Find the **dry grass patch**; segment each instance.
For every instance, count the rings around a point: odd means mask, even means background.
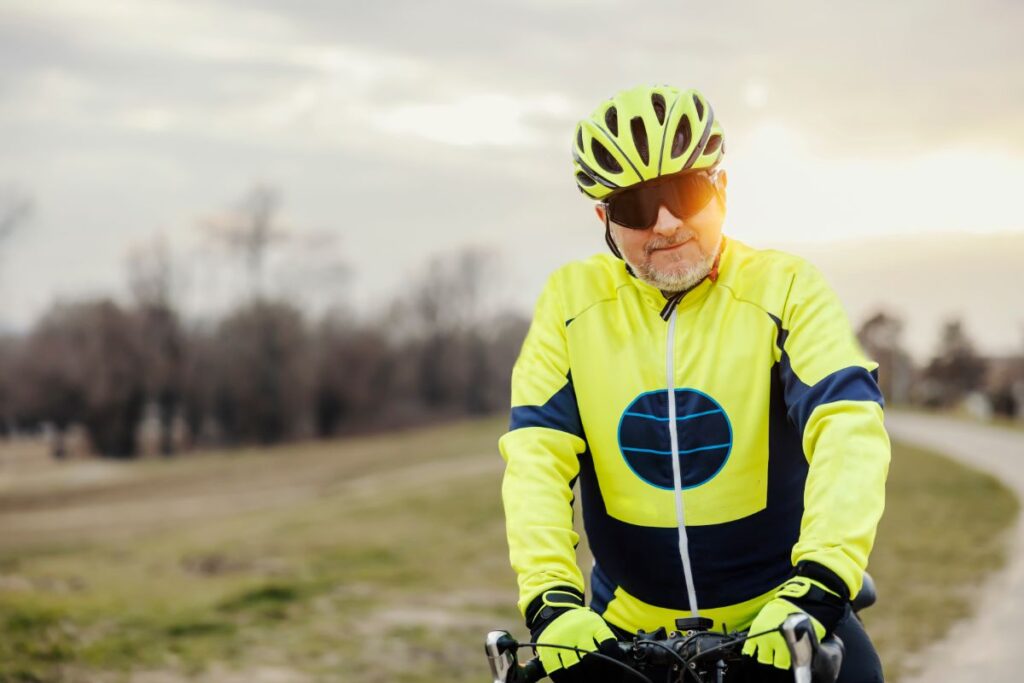
[[[504,420],[483,421],[350,442],[304,444],[291,449],[134,464],[114,482],[60,484],[77,494],[58,504],[55,513],[70,521],[80,509],[103,505],[107,496],[149,512],[67,536],[66,529],[25,540],[22,535],[0,541],[0,682],[67,681],[158,683],[240,681],[460,683],[487,679],[481,639],[489,628],[505,627],[524,634],[515,605],[515,581],[508,564],[500,496],[500,460],[495,448]],[[882,600],[866,616],[888,662],[938,635],[968,607],[965,598],[934,600],[951,586],[978,582],[1003,559],[997,536],[1017,511],[1012,497],[991,479],[920,451],[898,447],[894,459],[887,512],[871,567],[879,583]],[[207,514],[154,525],[160,510],[186,495],[208,501]],[[0,524],[25,523],[38,498],[60,499],[40,484],[20,494],[30,510],[0,509]]]

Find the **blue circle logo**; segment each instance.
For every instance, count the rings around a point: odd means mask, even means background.
[[[674,391],[680,469],[683,489],[689,489],[705,484],[717,475],[724,466],[731,452],[732,442],[732,429],[727,415],[719,403],[699,390],[683,388]],[[667,392],[663,390],[641,394],[627,408],[620,419],[618,434],[620,451],[633,472],[650,485],[667,490],[674,489],[667,397]]]

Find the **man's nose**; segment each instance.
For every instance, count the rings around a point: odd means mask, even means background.
[[[660,235],[667,236],[674,234],[682,224],[682,221],[677,217],[665,206],[660,205],[656,221],[653,227],[654,231]]]

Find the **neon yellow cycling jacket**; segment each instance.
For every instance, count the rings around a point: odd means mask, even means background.
[[[699,613],[731,628],[745,628],[798,563],[814,563],[832,571],[854,596],[859,589],[882,511],[890,452],[874,365],[862,354],[838,299],[816,269],[798,257],[729,241],[724,245],[716,279],[708,278],[683,297],[667,321],[661,316],[667,300],[657,289],[627,274],[624,262],[605,254],[561,267],[547,282],[512,376],[512,424],[498,444],[507,465],[502,486],[511,562],[519,580],[521,612],[543,591],[558,586],[585,587],[574,551],[579,539],[573,528],[573,486],[578,479],[584,524],[595,562],[591,575],[592,607],[611,623],[631,631],[667,626],[691,608],[680,547],[685,545]],[[681,524],[675,501],[678,481],[686,520]],[[674,474],[672,452],[678,453],[679,472]],[[670,413],[674,413],[675,444],[670,429]]]

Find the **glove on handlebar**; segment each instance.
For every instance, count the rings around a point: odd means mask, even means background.
[[[785,583],[777,590],[772,600],[765,604],[751,625],[749,631],[752,635],[779,628],[789,615],[801,612],[809,615],[819,641],[832,631],[845,613],[846,601],[820,582],[803,576],[796,576]],[[782,633],[777,631],[746,640],[742,652],[746,656],[755,657],[759,663],[787,670],[791,668],[791,655]]]
[[[578,648],[592,652],[600,651],[611,656],[617,655],[616,637],[601,616],[584,606],[582,597],[575,589],[549,589],[532,602],[527,609],[527,625],[530,629],[533,641],[539,644],[548,644]],[[545,647],[537,647],[537,654],[547,674],[556,683],[573,683],[592,680],[595,670],[607,665],[598,659],[566,649]]]

